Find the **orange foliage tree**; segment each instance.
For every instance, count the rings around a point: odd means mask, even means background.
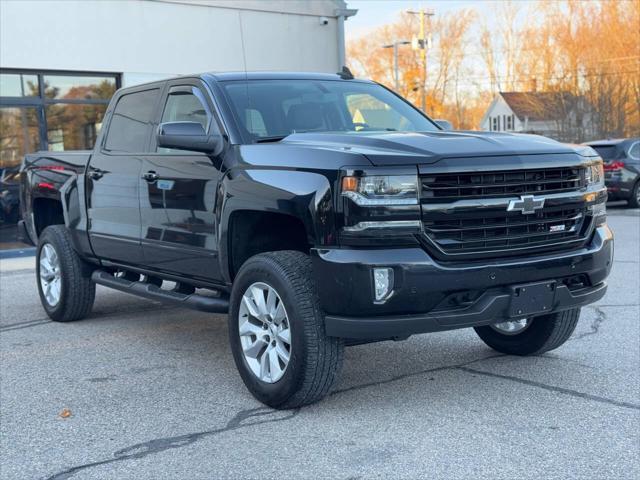
[[[478,129],[482,116],[494,95],[501,91],[564,92],[558,98],[581,99],[576,104],[584,106],[592,124],[592,136],[640,136],[640,0],[540,0],[527,9],[516,2],[507,1],[485,8],[481,6],[435,17],[429,23],[427,29],[433,39],[433,48],[428,51],[426,83],[427,111],[432,117],[450,119],[458,129]],[[349,43],[348,59],[355,72],[390,86],[394,86],[392,49],[384,49],[380,46],[396,41],[409,40],[418,32],[417,16],[402,13],[397,20]],[[399,49],[399,93],[420,106],[420,90],[424,74],[419,52],[402,45]],[[565,137],[574,141],[589,140],[584,132],[567,132]]]

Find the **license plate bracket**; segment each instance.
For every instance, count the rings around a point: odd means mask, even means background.
[[[555,302],[556,285],[555,281],[542,282],[519,285],[511,287],[512,292],[509,315],[512,317],[522,317],[551,311]]]

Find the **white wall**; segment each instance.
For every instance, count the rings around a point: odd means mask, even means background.
[[[280,70],[338,72],[338,20],[327,15],[344,4],[340,0],[290,1],[261,2],[257,1],[229,2],[198,0],[58,1],[0,1],[0,67],[7,68],[78,70],[124,73],[123,81],[125,85],[158,79],[173,75],[211,71],[237,71],[245,68],[242,46],[244,39],[247,70]],[[321,25],[320,19],[326,13],[329,25]],[[269,10],[280,9],[290,13],[273,12]]]
[[[512,115],[514,113],[506,102],[499,94],[494,100],[489,108],[488,112],[486,113],[481,125],[481,130],[485,130],[487,131],[491,130],[490,117],[501,116],[500,125],[501,131],[505,131],[505,128],[503,124],[504,120],[503,115]],[[514,129],[509,131],[523,131],[523,125],[516,115],[514,117]]]

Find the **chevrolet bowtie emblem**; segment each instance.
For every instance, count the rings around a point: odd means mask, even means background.
[[[535,213],[536,210],[543,208],[545,199],[543,198],[537,198],[532,195],[525,195],[521,196],[519,200],[511,200],[507,208],[507,211],[519,211],[523,214],[530,214]]]

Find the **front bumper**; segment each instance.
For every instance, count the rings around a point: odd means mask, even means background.
[[[606,291],[605,280],[611,270],[613,253],[613,235],[606,225],[595,229],[592,239],[587,245],[577,250],[525,258],[451,264],[437,263],[421,248],[383,249],[313,249],[312,255],[321,304],[326,313],[325,324],[327,335],[358,339],[404,338],[412,334],[484,325],[519,317],[512,307],[515,286],[546,281],[553,283],[555,292],[552,302],[545,311],[552,312],[590,304],[602,298]],[[389,267],[394,269],[394,293],[385,304],[379,305],[373,303],[373,286],[371,270],[375,267]],[[577,279],[581,281],[577,288],[573,288]]]

